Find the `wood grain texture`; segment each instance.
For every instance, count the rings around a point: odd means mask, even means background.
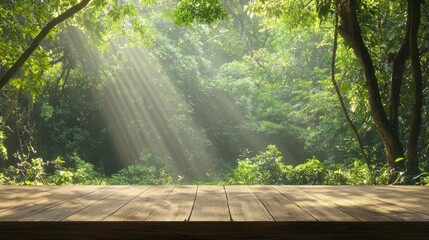
[[[27,240],[55,240],[98,239],[102,240],[121,239],[133,240],[142,239],[199,239],[203,240],[222,239],[241,239],[245,240],[270,239],[286,240],[290,239],[307,240],[337,240],[341,239],[354,240],[360,240],[364,239],[373,240],[426,240],[429,233],[429,222],[423,222],[298,222],[142,222],[136,221],[134,222],[0,222],[0,239]]]
[[[307,193],[337,207],[339,209],[357,218],[362,221],[391,221],[395,220],[395,218],[378,211],[372,207],[368,207],[373,204],[371,203],[370,199],[355,199],[356,196],[354,194],[347,192],[346,193],[342,187],[330,188],[332,187],[325,187],[301,187],[302,190]]]
[[[320,191],[329,189],[327,193],[335,191],[339,196],[337,197],[347,199],[351,199],[350,201],[356,208],[360,208],[368,210],[370,212],[377,213],[385,216],[397,221],[429,221],[429,216],[424,214],[419,213],[387,202],[386,201],[382,201],[362,195],[356,194],[356,190],[352,189],[347,190],[347,187],[339,187],[335,188],[331,187],[325,187],[321,186],[323,187],[317,188],[311,187]],[[367,221],[371,221],[371,219],[367,219]],[[309,189],[307,188],[303,187],[303,189]],[[400,198],[396,200],[401,201]]]
[[[257,197],[251,190],[248,186],[225,186],[231,215],[232,221],[272,221],[274,220],[268,211]]]
[[[117,190],[112,194],[105,198],[85,208],[80,211],[75,213],[64,219],[61,221],[100,221],[104,219],[122,207],[145,191],[149,186],[116,186]]]
[[[429,187],[425,186],[377,186],[376,188],[391,192],[396,192],[410,196],[417,197],[421,199],[424,199],[429,200]]]
[[[28,197],[27,201],[19,199],[18,202],[16,199],[10,200],[6,200],[9,204],[9,206],[15,205],[15,207],[4,211],[0,212],[0,221],[16,221],[21,220],[25,218],[29,218],[33,215],[39,213],[55,206],[78,198],[86,195],[105,187],[100,186],[84,186],[86,187],[78,186],[69,186],[65,187],[48,187],[43,191],[38,187],[34,188],[38,190],[37,192],[29,191],[30,189],[24,187],[24,193],[21,198]],[[5,201],[4,199],[1,200]]]
[[[275,186],[273,187],[286,197],[292,201],[312,216],[319,221],[359,221],[358,219],[343,211],[339,209],[334,205],[323,201],[299,189],[299,187],[289,186]]]
[[[199,186],[192,213],[189,221],[231,221],[231,217],[229,211],[228,204],[225,191],[224,186]]]
[[[273,217],[275,221],[316,221],[316,219],[309,214],[292,201],[281,194],[270,186],[250,186],[251,190],[253,191],[270,213]]]
[[[147,190],[143,192],[137,197],[104,219],[102,221],[142,221],[146,220],[149,215],[156,209],[162,205],[164,200],[172,190],[175,186],[150,186]]]
[[[429,208],[425,204],[421,204],[426,201],[429,202],[429,199],[425,198],[424,195],[425,192],[429,192],[429,189],[425,188],[418,188],[421,194],[416,196],[415,195],[405,194],[397,191],[393,191],[390,189],[384,189],[380,187],[372,186],[374,187],[366,187],[360,186],[362,187],[351,188],[353,187],[346,187],[347,190],[375,199],[382,201],[388,202],[390,204],[396,205],[404,208],[410,211],[414,211],[422,213],[429,215]]]
[[[247,221],[264,222],[355,222],[429,222],[429,210],[427,206],[428,187],[399,186],[264,186],[257,186],[78,186],[56,187],[45,186],[41,187],[0,186],[0,223],[9,221],[42,222],[52,221],[79,222],[119,221],[156,222],[182,222],[186,221],[199,222],[205,221],[214,222],[243,222]]]
[[[160,204],[158,204],[154,210],[145,220],[150,221],[188,221],[192,211],[197,190],[197,186],[176,186]]]
[[[25,186],[0,186],[0,212],[3,211],[30,203],[38,200],[45,197],[48,197],[55,193],[55,191],[62,191],[62,188],[55,187],[51,188],[52,187],[38,186],[33,187]]]
[[[65,218],[98,201],[112,194],[115,190],[114,188],[104,187],[88,193],[88,194],[81,196],[51,207],[47,209],[32,215],[20,219],[20,221],[60,221]]]

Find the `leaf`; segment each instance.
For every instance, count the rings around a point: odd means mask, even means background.
[[[25,68],[23,72],[24,76],[27,77],[29,75],[30,71],[30,69],[29,68]]]
[[[395,161],[395,162],[399,162],[405,160],[405,158],[403,157],[399,158],[398,157]]]

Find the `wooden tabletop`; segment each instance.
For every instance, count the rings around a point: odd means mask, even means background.
[[[204,226],[209,227],[208,223],[227,228],[227,223],[239,223],[236,226],[282,226],[282,230],[287,226],[312,226],[316,228],[322,224],[330,224],[341,223],[345,226],[384,226],[383,224],[394,226],[399,223],[418,228],[419,224],[429,226],[429,187],[419,186],[271,186],[264,185],[244,186],[224,186],[169,185],[161,186],[0,186],[0,239],[6,228],[12,233],[14,228],[32,226],[54,226],[78,226],[87,226],[102,223],[111,224],[99,226],[122,226],[119,222],[125,222],[129,226],[138,226],[133,224],[152,223],[157,225],[147,225],[155,229],[163,224],[185,222],[183,226]]]
[[[429,221],[429,187],[391,186],[266,186],[262,185],[254,186],[198,186],[194,185],[174,186],[65,186],[59,187],[40,186],[34,187],[0,186],[0,221]]]

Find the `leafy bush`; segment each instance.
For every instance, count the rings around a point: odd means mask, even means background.
[[[10,166],[3,170],[2,177],[2,184],[8,184],[29,185],[41,185],[46,183],[45,178],[46,174],[45,172],[45,168],[48,163],[43,160],[44,159],[38,158],[33,158],[29,161],[25,160],[18,162],[16,166]]]
[[[251,161],[252,160],[247,158],[243,160],[239,160],[238,164],[236,169],[233,170],[233,176],[231,180],[231,184],[257,184],[257,181],[258,167],[256,164]]]
[[[321,162],[313,156],[313,158],[306,161],[306,163],[298,165],[289,172],[287,174],[287,179],[290,184],[313,184],[311,185],[319,184],[323,184],[327,175],[329,170],[325,164]]]
[[[93,184],[97,185],[105,183],[105,179],[101,174],[94,170],[94,166],[90,163],[86,162],[76,155],[73,155],[71,158],[74,163],[74,167],[68,168],[63,167],[64,161],[58,158],[52,162],[56,170],[53,175],[49,177],[49,182],[56,185],[79,184]]]
[[[246,158],[243,160],[239,160],[238,163],[237,168],[233,170],[233,178],[229,181],[233,184],[280,184],[284,182],[285,176],[283,171],[286,167],[282,162],[282,158],[281,154],[275,145],[268,145],[265,152],[262,152],[254,157],[250,158]]]
[[[131,165],[126,168],[121,170],[116,174],[112,175],[109,181],[109,184],[115,184],[122,185],[120,184],[142,185],[154,185],[169,184],[172,182],[172,178],[166,173],[164,169],[158,169],[153,166],[135,165]]]
[[[363,161],[357,159],[349,165],[331,164],[323,162],[314,157],[308,160],[305,163],[295,166],[283,164],[281,154],[274,145],[269,145],[266,151],[260,153],[254,157],[250,158],[246,158],[238,161],[237,167],[232,172],[232,176],[229,182],[232,184],[269,184],[320,185],[360,185],[387,184],[389,177],[388,165],[377,166],[370,171]],[[429,178],[422,177],[423,185]]]
[[[46,161],[41,158],[32,158],[31,161],[22,161],[17,163],[16,166],[9,166],[0,173],[0,184],[17,185],[40,185],[44,184],[49,185],[86,184],[95,184],[97,185],[105,183],[104,177],[101,174],[94,170],[94,166],[92,164],[88,163],[81,159],[76,155],[72,156],[73,167],[67,168],[63,166],[65,161],[60,158],[58,158],[53,161]]]

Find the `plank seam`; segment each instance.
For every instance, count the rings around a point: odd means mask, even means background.
[[[146,221],[151,218],[152,218],[152,216],[154,213],[155,212],[158,210],[155,206],[150,213],[146,216],[145,221]],[[168,192],[169,193],[165,195],[164,198],[160,199],[164,202],[171,193],[177,186],[173,186],[173,188],[170,188],[172,189]]]
[[[273,186],[271,186],[273,189],[289,200],[296,206],[306,213],[318,222],[320,222],[319,219],[318,219],[315,217],[310,213],[300,206],[301,205],[296,204],[296,202],[289,198],[284,194],[276,188]]]
[[[78,210],[79,211],[74,212],[71,214],[65,217],[64,217],[58,221],[62,221],[67,218],[87,208],[99,202],[100,202],[114,194],[116,192],[113,192],[105,196],[97,201],[93,202],[93,203],[88,205],[83,208]],[[105,188],[103,189],[111,188],[108,190],[113,189],[110,186],[108,186]]]
[[[357,191],[351,191],[346,189],[345,191],[349,193],[355,194],[360,196],[372,199],[378,201],[386,203],[386,204],[396,206],[396,207],[408,210],[408,211],[427,216],[429,216],[428,214],[420,211],[404,207],[395,203],[395,202],[386,201],[381,198],[374,197],[365,195],[361,190],[357,189],[355,190]],[[385,215],[385,214],[381,214],[395,221],[397,221],[397,219],[393,219],[390,217]],[[401,219],[399,220],[404,221],[406,221],[407,220]]]
[[[13,206],[15,207],[10,207],[3,209],[0,210],[0,213],[5,212],[11,210],[13,210],[17,208],[21,208],[20,207],[28,205],[30,203],[26,203],[22,205]],[[51,192],[50,192],[51,194],[56,193],[54,192],[59,191],[62,189],[57,189],[53,191],[53,193]],[[21,197],[20,197],[14,197],[16,198],[10,200],[21,199]],[[47,189],[43,191],[43,193],[46,192],[50,193],[49,192]],[[42,200],[38,200],[36,203],[40,201]],[[41,192],[37,192],[35,193],[39,193]],[[0,195],[4,195],[6,194],[2,194]],[[0,189],[3,190],[5,189]]]
[[[269,210],[268,208],[260,198],[256,192],[253,192],[255,191],[251,188],[253,187],[249,187],[249,188],[252,192],[254,194],[264,207],[274,221],[278,221],[276,219]]]
[[[83,197],[101,190],[107,188],[107,186],[100,188],[92,191],[85,194],[80,195],[74,198],[69,199],[58,202],[58,203],[46,208],[44,208],[39,211],[38,211],[26,216],[19,219],[16,221],[19,221],[30,216],[36,215],[37,214],[55,207],[64,203],[72,201],[77,199]],[[25,205],[21,205],[24,206],[26,206]],[[27,205],[29,204],[25,204]]]
[[[228,212],[229,213],[230,221],[232,222],[233,220],[230,207],[229,200],[225,185],[223,186],[225,197],[226,195],[226,200]]]
[[[117,209],[108,215],[101,219],[101,221],[105,221],[104,220],[112,215],[121,209],[129,203],[137,198],[142,194],[147,191],[150,187],[146,187],[145,189],[134,197],[130,199],[130,200],[126,202],[121,206]]]
[[[190,219],[194,210],[195,205],[198,193],[199,188],[198,184],[197,186],[194,198],[193,203],[191,210],[187,219],[184,220],[186,221],[190,221]]]
[[[327,201],[324,200],[302,189],[298,189],[298,188],[294,186],[295,189],[299,191],[301,191],[315,198],[321,200],[319,201],[325,202],[325,203],[334,207],[342,212],[343,212],[348,215],[349,215],[358,220],[361,222],[365,222],[360,218],[356,216],[353,214],[349,213],[345,211],[337,204],[333,202]]]

